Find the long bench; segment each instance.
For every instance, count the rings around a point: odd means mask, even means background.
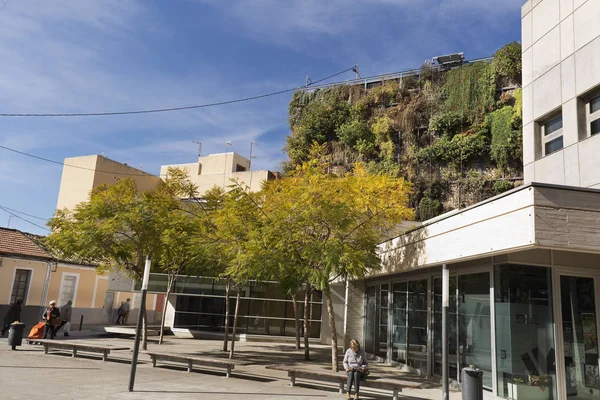
[[[109,353],[113,350],[130,350],[130,347],[109,346],[89,343],[82,343],[74,341],[64,340],[54,340],[36,339],[35,342],[42,344],[44,348],[44,354],[48,354],[49,350],[66,350],[72,352],[72,357],[77,357],[78,352],[95,353],[102,353],[102,361],[107,361]]]
[[[152,367],[156,367],[157,360],[182,363],[187,364],[187,371],[192,373],[193,365],[198,365],[207,366],[215,368],[222,368],[226,369],[226,377],[231,377],[231,371],[237,366],[247,365],[251,363],[224,359],[209,358],[182,354],[168,353],[149,351],[144,351],[143,353],[151,357],[152,363]]]
[[[269,369],[287,372],[290,379],[290,386],[296,386],[296,378],[329,382],[336,383],[339,385],[339,393],[343,395],[345,386],[347,381],[347,377],[345,373],[337,373],[321,370],[312,370],[302,369],[281,365],[272,365],[265,368]],[[381,378],[379,379],[371,377],[361,381],[360,386],[393,391],[393,400],[399,400],[399,394],[404,388],[417,389],[422,387],[422,384],[408,381],[403,381],[392,379]]]

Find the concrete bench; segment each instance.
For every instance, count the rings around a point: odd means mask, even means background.
[[[183,354],[167,353],[148,351],[144,351],[143,353],[151,357],[152,363],[152,367],[155,367],[157,360],[176,362],[187,364],[187,371],[192,373],[193,365],[200,365],[218,368],[222,368],[226,369],[226,377],[230,377],[232,372],[236,365],[247,365],[251,363],[224,359],[219,359],[202,357]]]
[[[75,341],[61,340],[54,340],[36,339],[35,342],[42,344],[44,348],[44,354],[48,354],[49,350],[64,350],[72,352],[72,357],[77,357],[78,352],[95,353],[101,353],[103,362],[107,360],[111,350],[131,350],[127,347],[110,346],[87,343],[80,343]]]
[[[336,383],[339,385],[339,393],[343,395],[347,381],[347,376],[345,372],[333,372],[321,370],[313,370],[301,369],[293,367],[278,365],[273,365],[265,367],[268,369],[287,372],[290,379],[290,386],[296,385],[296,378],[329,382]],[[418,389],[422,387],[422,384],[413,382],[382,378],[380,379],[369,377],[361,382],[360,386],[393,391],[393,400],[398,400],[400,391],[404,388]]]

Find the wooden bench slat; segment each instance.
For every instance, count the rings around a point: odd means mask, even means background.
[[[72,357],[75,358],[79,351],[95,353],[102,353],[102,360],[107,361],[110,350],[129,350],[129,347],[119,346],[114,346],[98,345],[90,343],[80,343],[68,341],[40,340],[36,340],[43,345],[45,354],[48,354],[48,349],[64,350],[68,350],[72,351]]]
[[[234,369],[236,365],[247,365],[251,363],[236,360],[214,359],[182,354],[167,353],[148,351],[143,352],[143,353],[150,356],[152,361],[152,366],[155,367],[157,360],[161,360],[175,362],[187,363],[187,368],[188,372],[191,372],[194,364],[199,364],[213,367],[224,368],[226,369],[226,377],[230,377],[232,369]]]

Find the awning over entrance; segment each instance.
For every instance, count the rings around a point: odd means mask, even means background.
[[[380,245],[383,268],[373,276],[415,270],[445,263],[451,263],[534,248],[594,252],[600,252],[600,190],[531,183],[462,210],[457,210],[427,221],[420,227]]]

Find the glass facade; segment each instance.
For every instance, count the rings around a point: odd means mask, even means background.
[[[449,371],[451,379],[459,381],[461,369],[473,365],[483,371],[483,389],[492,395],[495,389],[498,398],[513,399],[557,399],[557,391],[552,286],[552,268],[510,264],[464,271],[459,270],[450,277],[448,325]],[[430,275],[430,277],[417,279],[393,277],[385,284],[366,285],[366,351],[418,370],[424,375],[440,376],[442,372],[442,281],[440,276]],[[565,364],[572,374],[573,393],[578,392],[576,399],[588,399],[581,394],[588,393],[593,380],[595,393],[600,393],[600,384],[595,316],[590,305],[595,303],[592,280],[587,282],[590,295],[574,299],[574,291],[566,292],[567,283],[563,284],[562,310],[565,341],[570,341],[573,351],[565,353]],[[580,279],[570,285],[584,289],[586,281]],[[390,337],[388,346],[383,338]]]
[[[501,398],[517,398],[556,399],[556,381],[554,329],[552,301],[551,268],[520,265],[502,265],[495,268],[495,297],[496,355],[497,393]]]
[[[241,293],[237,329],[237,333],[280,336],[295,336],[295,321],[293,309],[293,303],[290,297],[282,294],[276,282],[265,282],[251,281],[241,289]],[[176,296],[174,328],[180,328],[199,331],[224,332],[225,323],[226,281],[212,278],[186,276],[178,278],[172,291]],[[322,303],[321,293],[312,293],[310,304],[310,338],[320,338]],[[149,285],[149,291],[162,293],[166,292],[166,275],[158,274],[151,274]],[[236,292],[233,288],[230,293],[230,332],[232,329],[236,303]],[[303,331],[304,311],[304,296],[298,298],[298,307],[301,327]]]

